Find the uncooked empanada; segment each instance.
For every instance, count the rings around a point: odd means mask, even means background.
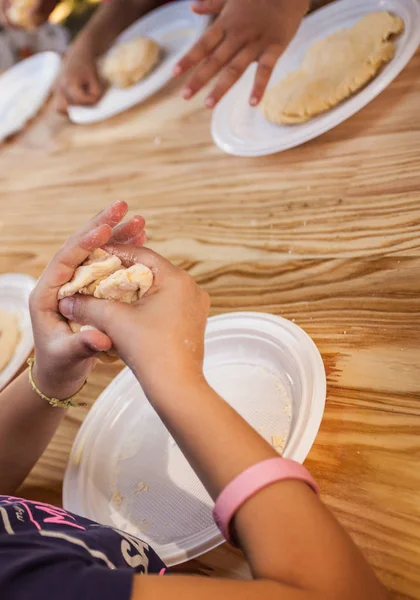
[[[117,87],[124,88],[131,86],[143,79],[152,69],[158,62],[160,54],[160,47],[154,40],[144,37],[137,37],[129,41],[119,44],[106,56],[103,62],[101,70],[103,77],[111,84]]]
[[[261,110],[267,119],[278,124],[293,124],[303,122],[335,106],[368,83],[384,65],[392,59],[395,53],[395,44],[390,40],[391,36],[399,34],[404,30],[404,23],[402,19],[387,12],[375,12],[367,15],[350,28],[338,31],[326,38],[315,42],[308,50],[299,69],[290,73],[275,86],[267,91],[261,104]]]

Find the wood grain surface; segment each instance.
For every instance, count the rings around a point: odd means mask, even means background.
[[[25,272],[37,277],[60,244],[88,217],[116,198],[128,201],[131,211],[146,216],[151,246],[190,271],[212,296],[212,314],[241,310],[267,311],[294,320],[312,336],[322,353],[328,376],[328,395],[324,419],[307,464],[320,483],[324,499],[356,541],[396,599],[420,599],[420,121],[418,116],[420,56],[419,52],[393,84],[360,113],[318,139],[287,152],[264,158],[235,158],[224,154],[213,145],[209,130],[211,115],[202,106],[204,95],[187,104],[179,98],[179,84],[172,84],[145,104],[104,123],[86,127],[72,126],[46,108],[22,134],[0,149],[0,272]],[[88,409],[71,410],[45,454],[20,491],[22,495],[60,503],[63,474],[74,437]],[[189,565],[190,570],[212,575],[246,577],[249,570],[239,553],[223,546]],[[98,367],[83,394],[90,405],[121,368],[118,364]]]

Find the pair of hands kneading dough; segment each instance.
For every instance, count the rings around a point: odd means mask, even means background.
[[[76,294],[89,295],[101,299],[118,301],[128,304],[133,304],[146,294],[153,284],[153,273],[149,268],[141,264],[134,264],[126,269],[119,258],[101,249],[97,249],[77,268],[71,280],[60,288],[58,295],[59,300]],[[112,362],[118,358],[115,349],[111,347],[109,351],[100,353],[99,358],[104,362]],[[74,333],[94,328],[88,325],[80,326],[77,322],[69,321],[69,326]]]

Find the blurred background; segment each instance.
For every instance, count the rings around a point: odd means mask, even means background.
[[[99,0],[62,0],[51,14],[49,22],[41,26],[35,31],[29,31],[7,28],[0,25],[0,73],[4,71],[20,60],[38,52],[49,50],[64,52],[72,38],[76,35],[88,20],[99,4]]]
[[[51,14],[49,22],[34,31],[26,31],[14,29],[7,29],[0,25],[0,73],[4,71],[20,60],[40,51],[52,50],[62,53],[66,50],[69,43],[77,34],[87,22],[100,3],[100,0],[62,0]],[[328,0],[312,0],[311,5],[312,10],[328,3]]]

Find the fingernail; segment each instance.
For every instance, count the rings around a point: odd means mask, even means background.
[[[59,309],[61,314],[65,317],[69,319],[71,319],[73,316],[75,300],[73,297],[63,298],[59,303]]]
[[[131,240],[130,244],[135,245],[142,245],[146,242],[147,236],[146,232],[144,231],[137,235]]]
[[[183,98],[187,100],[191,98],[193,94],[193,92],[191,88],[185,88],[183,91]]]
[[[256,106],[258,103],[258,98],[256,96],[252,96],[250,99],[250,105],[252,106]]]
[[[176,65],[173,69],[173,74],[176,76],[180,75],[182,72],[182,68],[178,65]]]
[[[86,342],[86,346],[92,351],[95,352],[99,352],[103,350],[93,343],[91,342]]]
[[[205,102],[205,106],[208,108],[213,108],[215,105],[215,101],[213,97],[208,97]]]

